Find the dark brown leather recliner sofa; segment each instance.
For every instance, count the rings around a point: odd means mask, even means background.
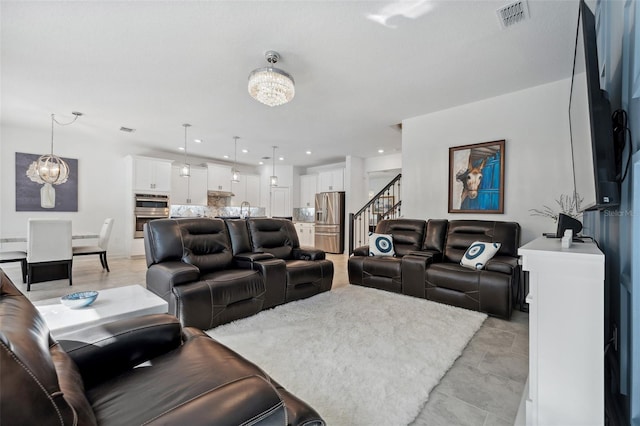
[[[324,425],[323,419],[312,408],[276,383],[258,367],[195,328],[183,328],[175,317],[167,314],[151,315],[118,321],[82,330],[70,341],[55,342],[51,336],[44,320],[33,305],[0,270],[0,425],[191,425],[200,424],[223,425]]]
[[[520,240],[520,225],[514,222],[471,220],[441,220],[394,219],[381,221],[376,228],[376,233],[392,235],[396,256],[369,256],[369,246],[358,247],[348,261],[349,283],[383,289],[487,313],[491,315],[507,319],[511,316],[515,299],[520,287],[520,270],[517,252]],[[466,250],[474,241],[502,243],[498,253],[479,271],[459,265]]]
[[[325,258],[324,251],[307,248],[301,248],[292,222],[284,219],[263,219],[229,220],[202,218],[161,219],[148,222],[144,228],[146,258],[148,268],[146,276],[147,288],[169,302],[169,312],[177,316],[183,326],[193,326],[204,330],[255,314],[261,310],[330,290],[333,278],[333,263]]]

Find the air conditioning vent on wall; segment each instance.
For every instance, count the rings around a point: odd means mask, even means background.
[[[505,29],[515,24],[523,21],[529,18],[528,6],[526,0],[521,0],[509,4],[501,8],[496,11],[501,27]]]

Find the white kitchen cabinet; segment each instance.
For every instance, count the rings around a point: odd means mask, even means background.
[[[344,168],[340,168],[319,172],[318,177],[318,188],[317,192],[342,191],[344,190]]]
[[[171,192],[171,178],[172,160],[158,159],[146,157],[133,157],[133,191],[160,192]]]
[[[208,190],[215,191],[231,191],[231,180],[232,174],[230,166],[221,165],[217,164],[207,164],[208,178]]]
[[[291,193],[290,188],[286,187],[275,187],[271,189],[271,216],[292,216],[291,197]]]
[[[318,175],[314,174],[309,175],[300,175],[300,207],[315,207],[315,195],[318,191]]]
[[[315,243],[315,223],[295,222],[295,228],[298,235],[300,246],[305,247],[314,247]]]
[[[180,176],[180,171],[181,167],[175,165],[172,169],[171,204],[180,204],[207,205],[207,169],[191,166],[190,178]]]
[[[231,199],[231,206],[240,206],[243,201],[249,202],[252,207],[256,207],[260,205],[260,176],[256,175],[249,175],[239,174],[239,182],[231,182],[231,190],[234,195]]]
[[[604,273],[605,257],[593,242],[573,243],[570,248],[562,249],[560,239],[549,239],[541,237],[519,248],[524,270],[529,272],[529,293],[526,300],[529,304],[529,380],[524,396],[524,405],[527,425],[604,425]]]

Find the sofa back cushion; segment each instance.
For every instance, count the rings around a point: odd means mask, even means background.
[[[247,227],[247,223],[245,219],[226,219],[225,223],[227,227],[231,241],[232,249],[233,256],[242,253],[252,252],[250,236]]]
[[[233,257],[231,243],[226,225],[223,220],[219,219],[199,218],[177,219],[182,235],[182,240],[184,247],[183,261],[198,267],[202,274],[219,270],[224,269],[230,266]]]
[[[255,218],[253,219],[247,219],[248,228],[253,252],[260,252],[271,253],[277,258],[286,260],[291,258],[292,250],[299,247],[299,240],[292,221],[285,219],[263,218]]]
[[[393,219],[383,220],[379,222],[376,228],[376,233],[381,234],[393,234],[393,244],[396,256],[401,257],[412,251],[420,250],[422,246],[426,230],[426,221],[417,219]]]
[[[34,306],[14,285],[0,269],[0,424],[39,424],[73,424],[77,413],[84,424],[95,424],[95,419],[84,394],[82,382],[75,380],[64,380],[66,389],[61,390],[58,375],[78,376],[77,367],[70,361],[58,372],[56,368],[60,366],[52,358],[50,347],[56,349],[44,320]],[[73,394],[72,400],[67,399],[67,393]],[[77,410],[72,405],[75,401],[78,405]]]
[[[169,261],[181,261],[183,254],[182,234],[176,220],[170,219],[157,219],[147,222],[144,226],[144,240],[146,261],[148,267],[154,264]]]
[[[429,219],[427,222],[427,227],[424,241],[422,249],[436,251],[441,253],[444,251],[447,229],[448,221],[445,219]]]
[[[449,221],[444,254],[445,261],[459,263],[466,251],[474,241],[502,243],[497,254],[498,255],[517,257],[517,251],[520,240],[520,224],[513,222],[487,221],[475,220],[457,220],[455,221]]]

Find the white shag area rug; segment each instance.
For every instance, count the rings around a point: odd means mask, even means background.
[[[412,297],[354,285],[349,285],[299,301],[289,303],[207,331],[209,335],[254,362],[288,390],[311,405],[330,426],[355,425],[405,425],[414,420],[428,399],[431,390],[448,370],[486,318],[484,314]]]

